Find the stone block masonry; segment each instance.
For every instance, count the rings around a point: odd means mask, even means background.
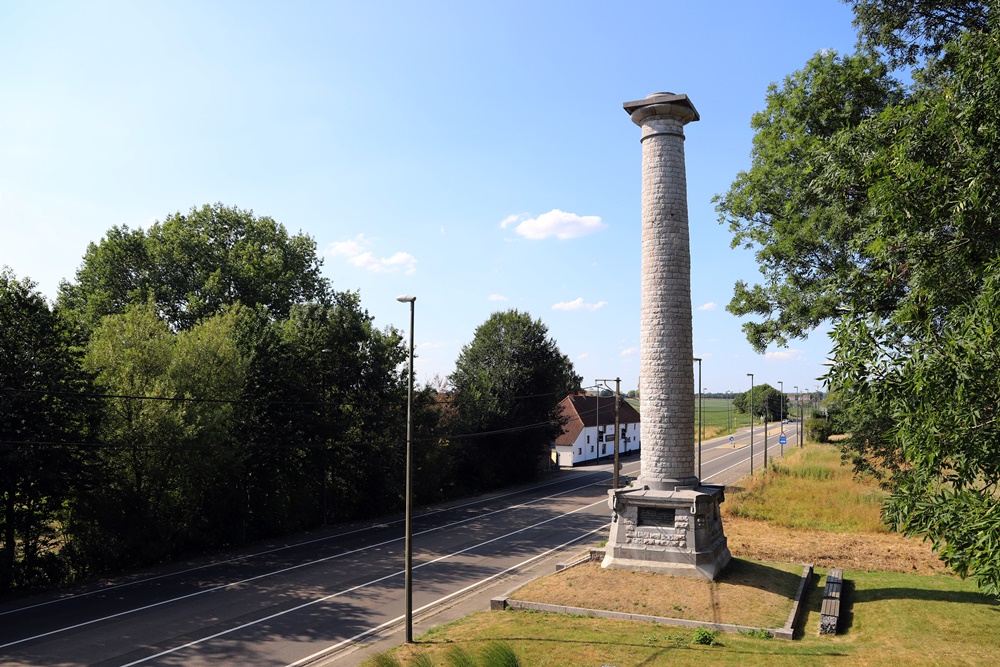
[[[640,387],[643,438],[640,475],[634,488],[610,490],[612,525],[603,566],[713,579],[731,559],[719,512],[725,489],[701,484],[695,473],[693,430],[695,414],[690,273],[690,254],[683,127],[700,118],[687,96],[659,92],[623,106],[641,130],[642,160],[642,271],[640,327]]]

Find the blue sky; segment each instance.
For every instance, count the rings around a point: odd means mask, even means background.
[[[712,202],[749,163],[751,114],[763,108],[767,84],[780,81],[820,49],[854,50],[850,8],[835,0],[676,2],[281,2],[19,2],[0,0],[0,263],[36,281],[44,294],[54,299],[60,279],[72,278],[87,246],[114,225],[145,226],[174,212],[216,202],[251,210],[313,236],[335,289],[356,290],[378,326],[408,327],[409,313],[394,297],[414,293],[416,300],[417,379],[448,376],[462,347],[492,312],[515,307],[541,320],[586,382],[620,376],[625,390],[637,387],[640,273],[640,143],[622,104],[660,90],[688,94],[702,117],[686,129],[695,354],[703,358],[703,387],[709,391],[746,390],[752,371],[757,383],[815,388],[830,346],[823,327],[805,340],[757,356],[743,338],[740,319],[725,312],[735,280],[757,281],[759,274],[751,252],[730,249],[730,233],[718,221]]]

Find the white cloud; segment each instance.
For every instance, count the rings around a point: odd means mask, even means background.
[[[515,230],[518,234],[528,239],[537,240],[548,238],[554,236],[561,240],[581,237],[605,229],[608,225],[600,220],[600,216],[582,216],[557,209],[552,210],[535,218],[527,218],[523,215],[510,215],[500,223],[501,228],[506,228],[513,224],[518,223]]]
[[[418,349],[426,350],[437,349],[441,349],[446,347],[446,343],[439,341],[434,342],[429,342],[419,343],[414,346]]]
[[[788,349],[783,349],[769,352],[764,355],[766,361],[805,361],[805,355],[802,350]]]
[[[506,228],[510,225],[520,221],[525,218],[524,214],[515,214],[509,216],[502,221],[501,220],[500,227],[502,228]]]
[[[638,348],[633,347],[622,350],[620,353],[621,356],[630,356],[638,353]]]
[[[585,303],[582,297],[580,297],[570,302],[562,302],[554,304],[552,308],[556,310],[570,311],[581,310],[595,311],[607,305],[606,300],[591,304]]]
[[[589,353],[583,353],[575,357],[579,360],[590,358],[590,357]]]
[[[412,254],[405,252],[397,252],[389,257],[379,257],[365,249],[375,241],[360,233],[355,239],[339,242],[330,243],[327,248],[327,253],[333,256],[343,256],[352,264],[369,271],[380,273],[389,273],[401,270],[408,275],[415,273],[417,260]]]
[[[488,298],[489,301],[498,302],[509,301],[508,297],[500,294],[491,294]]]
[[[699,311],[713,311],[717,309],[718,305],[714,302],[708,302],[696,308]]]

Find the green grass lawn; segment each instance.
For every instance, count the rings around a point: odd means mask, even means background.
[[[577,667],[611,665],[618,667],[677,667],[715,665],[861,665],[873,667],[920,667],[926,665],[1000,665],[1000,604],[996,598],[978,593],[974,582],[946,574],[918,574],[846,568],[840,629],[836,636],[819,636],[819,613],[826,570],[818,567],[795,642],[731,633],[717,635],[711,645],[694,643],[697,630],[653,624],[521,611],[481,612],[428,632],[411,647],[402,647],[395,652],[408,667],[417,667],[416,654],[423,654],[423,665],[452,666],[447,660],[448,647],[461,646],[473,655],[490,642],[503,641],[513,647],[523,667]],[[752,539],[763,549],[780,550],[781,542],[813,550],[802,557],[813,563],[822,561],[848,538],[865,540],[879,556],[858,566],[891,568],[899,558],[898,547],[881,547],[904,538],[886,534],[877,516],[881,494],[875,485],[854,479],[835,446],[809,444],[727,493],[727,507],[735,530],[740,521],[755,526]],[[610,599],[627,592],[624,585],[617,585],[607,592]],[[747,626],[735,618],[727,618],[728,622]],[[665,576],[663,586],[670,586],[671,578]]]
[[[792,642],[733,634],[719,634],[715,646],[694,645],[695,630],[643,623],[519,611],[483,612],[438,628],[420,638],[413,650],[426,653],[434,665],[445,665],[443,651],[450,645],[461,645],[473,652],[488,641],[501,640],[511,644],[525,667],[573,667],[608,664],[623,667],[730,665],[859,665],[895,667],[917,667],[923,665],[1000,665],[1000,610],[995,599],[976,592],[973,583],[953,577],[846,571],[844,632],[835,636],[819,636],[819,603],[822,581],[818,575],[801,638]]]
[[[709,665],[864,665],[874,667],[915,667],[927,665],[997,665],[1000,661],[1000,607],[995,599],[977,593],[973,583],[953,577],[844,571],[846,582],[844,632],[835,636],[818,636],[818,617],[823,579],[818,575],[800,639],[791,642],[729,633],[717,635],[715,645],[694,645],[695,630],[644,623],[520,611],[483,612],[435,629],[419,638],[412,651],[425,652],[433,665],[444,665],[444,649],[459,644],[473,652],[488,641],[501,640],[510,643],[525,667],[572,667],[608,665],[619,667],[701,667]]]

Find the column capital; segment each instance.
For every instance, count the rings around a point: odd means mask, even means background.
[[[643,121],[654,116],[669,116],[677,118],[683,124],[700,120],[700,116],[687,95],[663,92],[652,94],[643,99],[624,103],[623,107],[636,125],[642,125]]]

